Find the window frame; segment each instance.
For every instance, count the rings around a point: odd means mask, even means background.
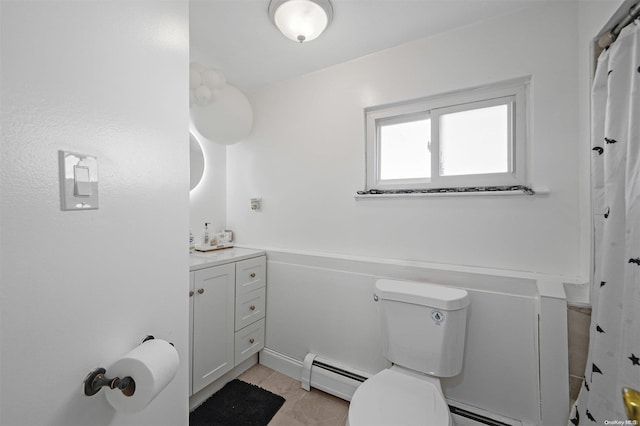
[[[530,82],[530,76],[494,84],[397,103],[365,108],[366,158],[366,190],[414,190],[459,187],[502,186],[525,185],[527,178],[527,101]],[[502,173],[455,175],[440,175],[439,117],[446,114],[483,108],[498,105],[507,105],[510,113],[508,155],[509,171]],[[414,121],[416,117],[429,117],[431,121],[431,177],[424,179],[381,179],[380,136],[380,125]]]

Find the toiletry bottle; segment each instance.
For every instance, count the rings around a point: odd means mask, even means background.
[[[206,246],[210,245],[210,234],[208,226],[211,223],[207,222],[206,222],[204,227],[203,232],[202,244]]]
[[[189,231],[189,253],[193,253],[195,251],[195,247],[194,236],[191,229]]]

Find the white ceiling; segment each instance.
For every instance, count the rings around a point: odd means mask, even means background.
[[[219,68],[226,76],[230,83],[246,92],[251,92],[261,87],[314,71],[404,43],[497,16],[507,14],[545,0],[332,0],[334,11],[334,20],[324,33],[316,40],[301,45],[285,38],[270,21],[268,11],[269,0],[190,0],[190,29],[191,61],[199,62],[208,68]]]

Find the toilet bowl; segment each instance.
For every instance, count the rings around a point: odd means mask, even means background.
[[[352,398],[349,410],[347,426],[395,426],[452,426],[452,422],[448,407],[440,388],[439,379],[427,376],[420,376],[397,366],[393,366],[378,373],[359,386]]]
[[[466,316],[469,303],[468,293],[464,290],[427,283],[411,282],[382,279],[376,282],[374,300],[378,302],[383,353],[393,366],[378,373],[361,384],[352,396],[347,421],[347,426],[451,426],[453,422],[440,383],[440,377],[453,377],[461,372],[466,328]]]

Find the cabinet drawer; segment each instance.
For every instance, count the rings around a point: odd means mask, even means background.
[[[262,319],[240,330],[235,333],[235,365],[239,364],[250,357],[252,355],[264,348],[265,320]]]
[[[236,296],[235,317],[235,330],[237,331],[265,316],[266,286],[253,291]]]
[[[238,295],[252,291],[265,286],[266,280],[266,256],[261,256],[259,257],[245,260],[236,263],[236,295]]]

